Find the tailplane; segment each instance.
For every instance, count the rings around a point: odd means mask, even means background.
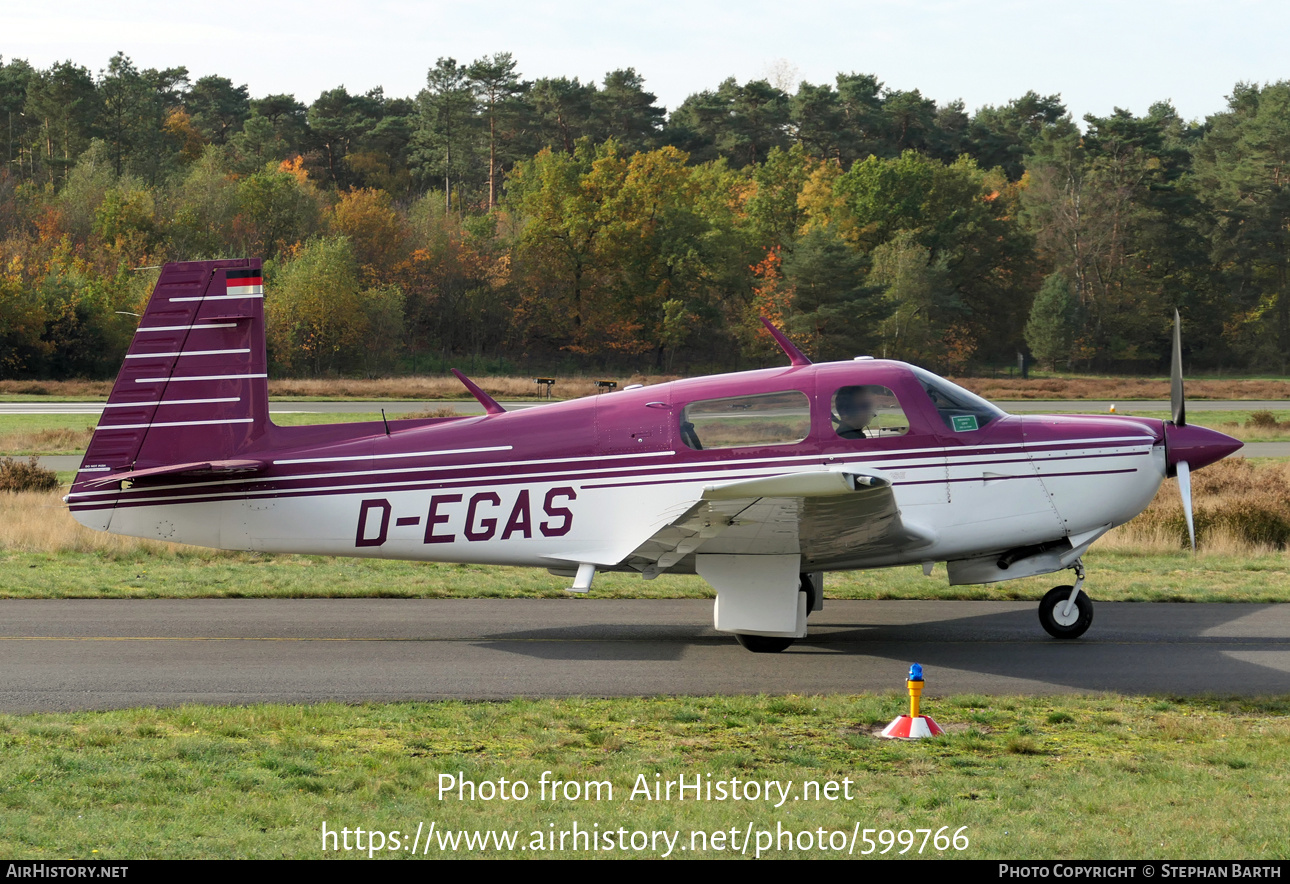
[[[269,428],[263,280],[259,258],[166,264],[135,334],[73,486],[73,493],[110,480],[112,476],[175,465],[229,460],[253,447]]]

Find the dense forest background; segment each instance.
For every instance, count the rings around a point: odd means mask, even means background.
[[[40,71],[19,59],[0,64],[0,378],[114,375],[162,262],[244,255],[265,257],[270,354],[277,371],[301,376],[431,371],[455,361],[483,370],[688,371],[749,367],[778,359],[756,318],[769,315],[816,359],[888,355],[956,374],[1014,362],[1022,351],[1052,368],[1140,373],[1164,368],[1174,306],[1185,317],[1189,370],[1286,373],[1290,338],[1290,82],[1235,85],[1225,110],[1199,122],[1184,121],[1163,101],[1141,118],[1123,110],[1075,123],[1058,96],[1026,95],[973,113],[854,73],[791,90],[760,80],[696,92],[668,114],[632,68],[610,72],[600,84],[564,78],[524,81],[514,58],[503,53],[464,64],[440,58],[414,98],[331,89],[307,105],[288,94],[257,97],[222,76],[190,78],[185,68],[140,70],[120,53],[96,74],[69,61]]]

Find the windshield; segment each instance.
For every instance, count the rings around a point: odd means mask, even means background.
[[[910,367],[931,399],[946,427],[954,432],[970,432],[981,428],[996,418],[1003,417],[1006,413],[986,400],[949,381],[917,367]]]

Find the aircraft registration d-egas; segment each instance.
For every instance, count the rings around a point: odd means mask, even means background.
[[[458,373],[484,407],[484,415],[281,428],[269,420],[261,261],[223,260],[165,265],[67,500],[78,521],[101,531],[220,548],[542,567],[573,578],[574,591],[589,591],[595,571],[696,573],[716,588],[715,626],[755,652],[779,652],[807,633],[807,616],[821,607],[824,572],[946,562],[951,585],[985,583],[1074,569],[1077,580],[1050,592],[1040,604],[1040,623],[1053,636],[1073,639],[1089,628],[1093,608],[1083,586],[1081,556],[1098,537],[1142,511],[1167,476],[1178,475],[1190,520],[1190,473],[1239,449],[1238,440],[1185,422],[1177,323],[1174,347],[1173,421],[1111,416],[1016,416],[919,367],[876,358],[814,365],[768,323],[791,363],[784,367],[678,381],[508,412]]]

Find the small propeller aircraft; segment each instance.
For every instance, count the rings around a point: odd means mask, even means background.
[[[1179,323],[1175,321],[1171,422],[1123,416],[1016,416],[925,370],[902,362],[860,357],[853,361],[813,365],[774,325],[765,324],[789,358],[789,366],[684,380],[508,412],[467,378],[453,371],[484,408],[484,415],[301,427],[278,427],[269,420],[261,263],[247,259],[169,264],[162,271],[67,500],[80,523],[114,533],[229,549],[543,567],[573,579],[572,591],[588,592],[596,571],[697,573],[716,589],[715,626],[754,652],[779,652],[807,633],[807,614],[822,607],[823,573],[833,571],[946,562],[950,584],[986,583],[1073,569],[1076,582],[1054,588],[1039,605],[1040,623],[1055,638],[1077,638],[1093,621],[1081,557],[1097,538],[1145,509],[1166,476],[1178,476],[1191,528],[1190,472],[1223,458],[1242,443],[1185,421]]]

